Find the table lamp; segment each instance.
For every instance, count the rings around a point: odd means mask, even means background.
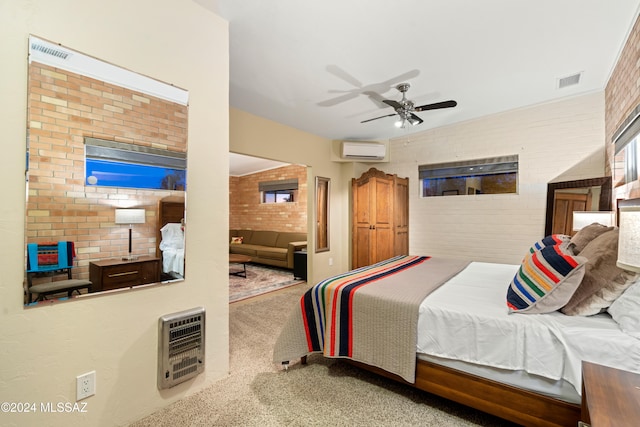
[[[577,231],[591,224],[596,223],[609,227],[615,225],[615,216],[614,212],[610,211],[573,211],[573,225],[572,227],[573,231]]]
[[[132,261],[137,259],[137,256],[132,255],[132,225],[145,223],[145,209],[115,209],[115,224],[129,224],[129,235],[128,256],[122,258],[123,260]]]

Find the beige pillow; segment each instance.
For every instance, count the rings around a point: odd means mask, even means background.
[[[581,283],[569,301],[561,310],[564,314],[587,316],[602,312],[614,302],[633,282],[636,275],[616,267],[619,230],[615,229],[600,235],[594,239],[580,252],[580,256],[586,258],[585,273]]]
[[[593,223],[583,228],[576,233],[571,239],[569,243],[569,247],[576,256],[594,239],[604,233],[613,230],[614,227],[608,227],[597,223]]]

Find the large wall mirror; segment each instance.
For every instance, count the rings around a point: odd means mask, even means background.
[[[572,211],[610,211],[612,207],[612,177],[600,177],[594,178],[553,183],[548,183],[545,235],[556,234],[563,234],[572,235]]]
[[[330,178],[316,176],[316,222],[315,251],[316,253],[330,251],[329,240],[329,208],[330,186]]]
[[[26,172],[27,190],[26,205],[24,305],[30,307],[57,301],[78,298],[107,291],[119,291],[162,282],[180,281],[184,279],[184,239],[187,226],[185,209],[188,105],[187,91],[105,62],[39,37],[29,36]]]

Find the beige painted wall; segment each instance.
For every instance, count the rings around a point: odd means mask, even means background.
[[[308,260],[308,282],[314,282],[349,269],[349,200],[351,163],[331,162],[332,141],[232,108],[230,109],[230,151],[237,153],[308,166],[308,177],[309,193],[307,209],[309,253]],[[315,176],[319,176],[331,178],[330,213],[330,251],[315,254],[313,250],[315,246],[315,213],[314,209],[315,185]]]
[[[228,24],[192,1],[176,0],[137,1],[60,0],[54,1],[13,0],[0,2],[0,55],[3,59],[0,83],[0,117],[3,155],[0,160],[4,199],[0,207],[0,229],[3,235],[0,250],[0,325],[0,400],[18,402],[75,402],[75,380],[77,375],[93,370],[97,371],[97,394],[85,400],[87,414],[0,414],[0,425],[94,426],[125,425],[183,396],[194,393],[228,374],[228,266],[227,261],[228,207],[226,203],[228,190]],[[183,283],[93,297],[24,310],[22,300],[25,184],[24,180],[27,68],[27,38],[30,33],[190,90],[187,220],[188,274]],[[156,387],[158,319],[161,315],[202,305],[207,309],[207,347],[206,372],[195,379],[162,393]]]
[[[547,183],[604,176],[604,96],[601,92],[583,96],[506,112],[463,123],[431,130],[409,136],[392,139],[390,146],[390,163],[380,165],[380,169],[410,179],[410,253],[436,256],[459,257],[486,262],[518,263],[531,244],[544,235]],[[468,195],[421,198],[418,177],[418,165],[514,154],[519,155],[519,193],[511,195]]]

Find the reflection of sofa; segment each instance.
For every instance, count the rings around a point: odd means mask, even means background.
[[[243,230],[230,230],[229,242],[240,240],[243,243],[229,243],[230,253],[246,255],[252,258],[252,262],[293,269],[293,253],[307,246],[307,233],[289,232],[265,231]],[[235,237],[240,239],[231,239]]]

